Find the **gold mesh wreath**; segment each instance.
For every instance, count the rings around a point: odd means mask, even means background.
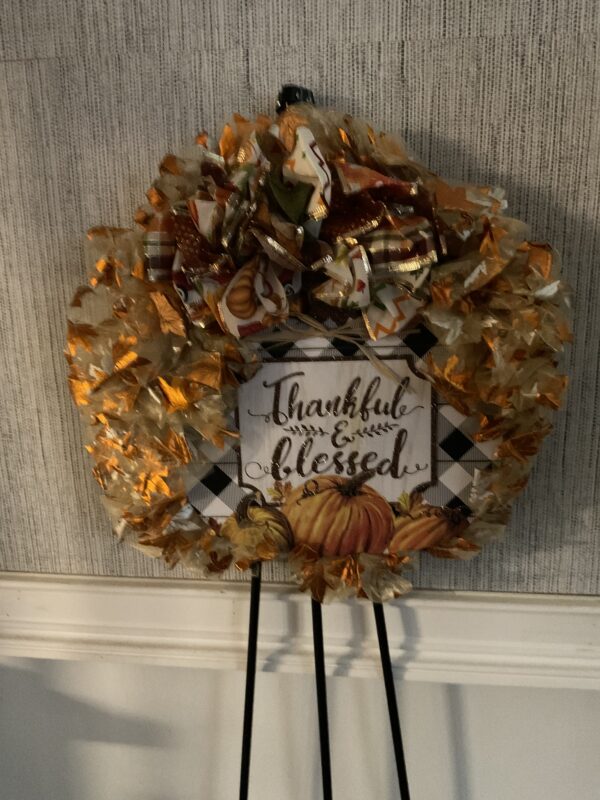
[[[443,558],[469,558],[505,529],[512,500],[526,485],[533,457],[551,428],[549,418],[558,405],[567,380],[557,369],[557,357],[571,335],[566,315],[568,294],[556,274],[556,256],[548,245],[528,242],[526,225],[508,217],[502,191],[488,187],[449,184],[414,160],[400,141],[346,115],[299,104],[275,118],[234,116],[214,146],[204,132],[181,154],[165,156],[144,205],[135,214],[136,229],[94,228],[88,232],[86,254],[90,283],[78,289],[69,309],[67,351],[70,390],[85,423],[86,447],[116,533],[172,566],[178,562],[202,575],[220,574],[234,562],[242,570],[258,560],[287,558],[297,579],[316,596],[358,594],[382,601],[411,588],[403,572],[419,550]],[[205,443],[221,448],[238,436],[231,423],[238,386],[261,368],[254,343],[264,331],[277,331],[280,339],[294,340],[303,328],[363,343],[406,332],[419,321],[438,339],[425,361],[425,375],[447,403],[476,422],[475,441],[495,443],[490,465],[476,471],[469,499],[470,515],[428,505],[418,493],[404,495],[385,512],[364,474],[350,488],[343,479],[304,490],[307,515],[325,513],[335,527],[335,509],[344,508],[359,525],[361,509],[370,502],[379,514],[371,545],[362,552],[325,553],[323,546],[297,541],[288,505],[292,487],[274,484],[269,498],[250,496],[224,524],[202,517],[189,503],[186,495],[211,466]]]

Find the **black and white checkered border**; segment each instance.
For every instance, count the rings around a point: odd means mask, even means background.
[[[470,511],[468,503],[475,470],[484,468],[492,459],[497,442],[475,443],[473,436],[477,429],[477,421],[463,415],[448,404],[438,402],[437,408],[435,437],[438,480],[424,491],[424,499],[431,505],[462,509],[467,515]],[[202,446],[202,454],[214,465],[188,494],[189,501],[202,515],[219,520],[229,516],[248,491],[238,485],[238,455],[234,447],[222,451],[209,444]],[[358,345],[341,339],[327,339],[316,337],[291,343],[263,342],[255,347],[261,361],[327,358],[343,360],[360,354]],[[380,342],[365,342],[378,354],[391,356],[414,356],[416,369],[424,367],[422,359],[438,344],[435,336],[422,325],[406,332],[400,337],[388,337]]]

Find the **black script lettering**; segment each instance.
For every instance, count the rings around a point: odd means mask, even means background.
[[[294,383],[290,390],[288,402],[288,414],[290,420],[294,418],[301,422],[303,419],[314,416],[325,417],[330,413],[327,409],[323,410],[323,399],[312,399],[306,404],[302,401],[297,401],[298,394],[300,387],[298,383]]]
[[[288,413],[289,419],[292,419],[294,415],[295,405],[296,400],[299,390],[299,383],[295,382],[290,389],[288,401]]]
[[[327,400],[325,404],[325,409],[328,414],[332,414],[334,416],[339,416],[340,410],[341,398],[338,394],[333,400]]]
[[[398,419],[405,413],[406,407],[405,405],[399,406],[400,402],[404,395],[409,385],[410,381],[409,377],[404,377],[397,387],[392,401],[390,414],[393,419]]]
[[[360,408],[360,417],[365,422],[369,421],[370,411],[369,404],[375,395],[381,383],[381,379],[377,376],[368,385],[362,400]],[[379,413],[377,410],[375,413]]]
[[[320,417],[326,416],[326,412],[323,412],[321,399],[316,399],[310,401],[307,406],[306,412],[306,416],[308,417],[316,415]]]
[[[340,475],[344,473],[344,464],[342,458],[343,453],[340,451],[336,451],[333,456],[332,463],[333,469],[334,467],[335,474]]]
[[[289,435],[281,438],[274,449],[271,468],[271,475],[275,481],[280,481],[289,476],[292,471],[291,467],[283,465],[288,456],[292,447],[292,441]]]
[[[377,475],[384,475],[389,473],[391,465],[391,460],[388,458],[384,458],[379,464],[376,469]]]
[[[310,470],[305,467],[305,460],[308,459],[309,455],[314,443],[313,439],[309,436],[303,443],[298,452],[296,464],[296,470],[300,476],[305,477],[309,474]]]
[[[343,432],[348,428],[349,422],[348,420],[340,420],[335,424],[333,433],[331,436],[331,442],[332,446],[337,448],[345,446],[353,441],[354,437],[345,435]]]
[[[268,468],[263,465],[259,462],[254,461],[247,463],[244,469],[245,475],[251,480],[259,480],[269,473]],[[257,474],[253,474],[255,466],[258,468]]]
[[[391,460],[387,458],[382,460],[377,469],[377,473],[381,475],[389,474],[393,477],[396,478],[400,477],[399,470],[399,464],[400,456],[405,445],[408,435],[406,429],[402,428],[398,432],[395,439],[393,452]]]
[[[392,457],[390,473],[393,478],[399,478],[405,472],[399,473],[399,466],[400,456],[405,445],[408,435],[406,429],[402,428],[398,432],[396,436]]]
[[[286,381],[296,377],[302,377],[306,374],[301,371],[281,377],[271,383],[263,381],[264,388],[274,388],[273,397],[272,418],[276,425],[281,425],[286,424],[293,416],[291,409],[291,400],[288,406],[289,416],[284,413],[280,408],[281,394],[281,385]],[[297,383],[292,386],[290,393],[290,398],[297,395],[298,391],[298,385]]]
[[[356,393],[361,382],[361,378],[357,376],[351,383],[346,392],[342,409],[342,413],[346,416],[353,418],[356,416]]]
[[[329,458],[326,453],[321,453],[314,458],[312,462],[312,471],[316,474],[321,474],[329,470]]]
[[[359,451],[351,451],[348,456],[346,469],[347,475],[351,477],[355,475],[358,471],[356,462],[359,456]]]
[[[365,471],[373,469],[377,460],[378,454],[375,452],[367,452],[361,460],[361,471]]]

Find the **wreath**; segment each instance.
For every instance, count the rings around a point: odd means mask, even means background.
[[[172,566],[179,563],[205,577],[222,573],[233,564],[241,570],[264,560],[287,558],[293,574],[314,597],[360,595],[379,602],[409,590],[406,571],[420,551],[439,558],[472,558],[487,540],[503,534],[512,500],[526,485],[533,458],[551,428],[549,413],[558,408],[567,380],[557,369],[557,356],[571,336],[567,318],[568,292],[555,273],[556,256],[548,245],[528,241],[526,225],[504,215],[506,204],[501,189],[448,183],[413,159],[401,141],[351,116],[301,103],[250,121],[236,114],[215,144],[204,131],[188,149],[166,156],[131,229],[97,227],[88,231],[85,251],[90,282],[76,291],[68,316],[67,356],[70,390],[85,422],[86,446],[116,534]],[[240,442],[234,418],[239,388],[254,377],[269,354],[315,336],[359,349],[383,373],[388,369],[377,348],[419,336],[429,342],[417,365],[439,398],[467,423],[461,431],[488,459],[474,470],[462,501],[435,505],[419,488],[387,501],[372,485],[375,471],[356,467],[347,474],[313,475],[299,485],[275,479],[267,492],[249,491],[225,520],[205,516],[189,498],[194,488],[212,469],[220,451],[234,451]],[[375,438],[390,430],[390,422],[364,423],[355,435]],[[291,436],[320,435],[318,424],[292,431]]]

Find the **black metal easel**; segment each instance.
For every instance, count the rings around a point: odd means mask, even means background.
[[[256,665],[261,578],[261,566],[259,562],[252,569],[247,662],[239,796],[240,800],[248,800],[249,777]],[[312,598],[311,602],[316,689],[317,700],[323,796],[323,800],[333,799],[326,685],[326,678],[321,604]],[[373,604],[386,696],[401,800],[410,800],[407,772],[388,639],[383,606],[379,602]]]
[[[248,794],[256,663],[261,580],[261,565],[257,562],[252,569],[247,664],[240,779],[240,800],[247,800]],[[311,603],[315,672],[323,795],[323,800],[333,800],[328,718],[322,613],[321,604],[312,598]],[[410,800],[405,760],[389,646],[383,606],[379,603],[373,604],[386,696],[400,791],[400,800]],[[281,113],[288,105],[299,102],[315,102],[311,90],[296,85],[285,85],[280,92],[277,104],[277,113]]]

